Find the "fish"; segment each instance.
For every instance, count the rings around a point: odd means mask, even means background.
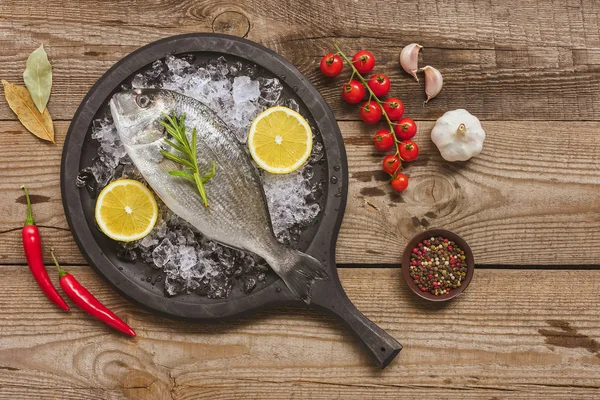
[[[209,107],[195,99],[173,91],[162,89],[135,89],[116,93],[110,100],[110,110],[119,137],[127,153],[148,184],[170,210],[193,226],[205,236],[226,246],[255,254],[264,259],[295,296],[310,304],[312,289],[316,280],[325,280],[329,278],[321,263],[312,256],[281,244],[275,237],[260,175],[244,146],[230,129]],[[213,161],[215,165],[215,175],[203,184],[209,204],[205,206],[195,185],[186,178],[170,175],[169,171],[181,169],[181,165],[161,156],[160,149],[178,152],[164,142],[168,135],[158,121],[173,113],[180,116],[185,115],[186,134],[191,144],[192,128],[197,130],[196,147],[199,171],[202,175],[211,171]]]

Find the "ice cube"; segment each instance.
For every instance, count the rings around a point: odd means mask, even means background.
[[[210,81],[211,79],[210,73],[204,68],[199,68],[197,72],[195,77],[200,83],[204,84]]]
[[[145,248],[146,249],[158,245],[159,241],[154,235],[150,234],[145,237],[141,240],[140,240],[138,244],[141,248]]]
[[[152,254],[154,265],[159,268],[162,268],[173,256],[175,252],[175,248],[169,239],[163,239],[161,243],[153,250]]]
[[[222,77],[224,77],[229,74],[229,67],[226,60],[223,56],[222,56],[217,59],[217,63],[216,66],[218,74]]]
[[[86,186],[92,179],[93,178],[95,179],[93,174],[92,173],[91,167],[87,167],[81,170],[80,170],[76,178],[75,185],[80,188]]]
[[[189,271],[197,265],[197,257],[196,250],[191,246],[184,246],[179,247],[178,252],[179,250],[180,262],[179,268],[183,277],[189,276]]]
[[[156,233],[156,237],[160,239],[164,238],[165,235],[167,230],[167,225],[164,220],[161,220],[155,227],[154,229]]]
[[[144,88],[148,87],[148,81],[147,77],[142,74],[136,74],[132,80],[131,84],[133,89],[134,88]]]
[[[152,64],[151,68],[145,71],[144,74],[147,77],[153,79],[159,77],[164,71],[164,66],[162,60],[157,60]]]
[[[239,76],[234,78],[233,85],[233,98],[235,103],[238,104],[250,101],[256,100],[260,95],[260,90],[258,82],[250,79],[250,77],[246,76]]]
[[[248,64],[245,69],[243,73],[247,76],[248,76],[252,79],[256,79],[261,73],[261,69],[255,64]]]
[[[185,284],[183,280],[179,277],[167,274],[165,281],[165,290],[169,296],[173,296],[179,294],[185,290]]]
[[[238,75],[242,69],[242,64],[240,61],[236,61],[236,62],[231,63],[229,69],[229,75],[234,77]]]
[[[174,73],[172,74],[178,75],[183,73],[185,69],[186,68],[190,66],[190,63],[180,58],[175,57],[171,55],[170,55],[165,58],[165,63],[170,71]]]
[[[311,155],[309,158],[309,163],[315,163],[319,161],[323,158],[324,154],[323,144],[319,141],[315,141],[314,143],[313,141],[313,147]]]
[[[299,104],[293,99],[287,99],[283,102],[283,106],[284,106],[293,110],[294,111],[299,112],[300,110]]]
[[[90,168],[93,175],[96,180],[99,189],[100,189],[107,185],[112,178],[114,173],[114,168],[108,168],[103,161],[98,158],[95,160]]]
[[[252,278],[253,277],[249,277],[244,280],[244,292],[247,293],[251,293],[255,287],[256,285],[256,279]]]
[[[283,89],[283,86],[277,78],[268,79],[264,79],[260,78],[260,99],[261,103],[267,106],[272,106],[276,104],[280,97]]]

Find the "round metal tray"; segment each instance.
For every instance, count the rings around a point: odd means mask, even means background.
[[[262,68],[265,77],[278,77],[284,87],[284,95],[295,99],[300,106],[300,111],[320,132],[325,154],[325,161],[315,169],[315,179],[325,179],[325,187],[321,202],[321,211],[316,224],[304,230],[297,245],[299,249],[321,260],[329,275],[330,280],[314,282],[312,304],[327,310],[346,322],[381,368],[385,367],[400,351],[401,345],[360,313],[347,298],[339,281],[335,264],[335,244],[346,204],[348,180],[347,160],[342,136],[333,114],[319,93],[300,72],[285,59],[269,49],[248,40],[227,35],[199,33],[182,35],[159,40],[135,51],[118,62],[99,79],[83,100],[72,120],[64,146],[61,167],[61,190],[66,217],[75,240],[86,260],[124,296],[152,309],[172,317],[200,320],[230,317],[272,305],[291,304],[301,306],[306,305],[293,295],[276,275],[271,274],[266,283],[249,294],[238,291],[226,299],[212,299],[194,294],[165,297],[163,285],[155,278],[161,273],[140,262],[133,264],[122,261],[116,256],[118,245],[100,232],[96,226],[93,215],[95,200],[86,189],[76,187],[75,182],[79,171],[90,164],[97,155],[98,143],[91,138],[92,121],[105,113],[109,99],[140,70],[169,55],[192,54],[197,62],[224,56],[228,61],[233,59],[253,63]]]
[[[346,199],[347,173],[343,142],[336,122],[330,110],[320,95],[300,73],[297,69],[279,55],[253,42],[235,37],[212,34],[191,34],[164,39],[146,46],[130,54],[116,64],[101,77],[83,100],[71,123],[64,148],[61,172],[61,185],[66,215],[75,238],[83,254],[96,269],[124,295],[156,310],[176,317],[197,318],[209,318],[229,316],[286,297],[280,293],[286,288],[274,274],[269,274],[266,284],[260,285],[249,295],[235,288],[228,299],[212,299],[194,294],[169,297],[164,296],[164,280],[155,279],[162,273],[140,262],[133,264],[122,261],[115,255],[119,246],[100,232],[93,219],[94,198],[85,190],[75,187],[76,175],[80,169],[90,165],[97,152],[98,143],[90,138],[92,121],[106,112],[108,99],[137,73],[156,61],[169,55],[192,54],[196,63],[224,56],[230,61],[251,62],[262,68],[264,77],[278,77],[284,87],[283,97],[295,99],[300,106],[301,112],[321,133],[325,151],[324,163],[315,166],[314,180],[326,180],[327,184],[321,199],[321,211],[317,223],[304,229],[296,246],[322,260],[327,261],[327,254],[332,255],[335,242],[334,238],[342,216]]]

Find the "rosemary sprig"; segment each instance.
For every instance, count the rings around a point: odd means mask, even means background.
[[[192,131],[192,137],[191,144],[186,134],[185,119],[185,113],[179,119],[174,112],[170,115],[164,115],[165,120],[158,120],[158,123],[164,127],[173,140],[164,139],[166,143],[182,154],[182,158],[162,149],[160,153],[166,158],[184,166],[184,170],[173,170],[169,171],[169,175],[186,178],[190,180],[196,185],[198,192],[202,199],[205,207],[208,207],[208,200],[205,189],[204,184],[214,176],[216,171],[216,165],[213,159],[211,171],[201,177],[201,175],[198,167],[196,146],[197,142],[197,132],[195,127]]]

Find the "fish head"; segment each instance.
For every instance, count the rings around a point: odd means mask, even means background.
[[[164,129],[157,121],[174,109],[175,102],[174,93],[167,90],[155,89],[133,89],[135,90],[120,92],[114,95],[110,101],[110,107],[112,116],[119,135],[123,143],[127,145],[142,144],[152,143],[166,136]]]

